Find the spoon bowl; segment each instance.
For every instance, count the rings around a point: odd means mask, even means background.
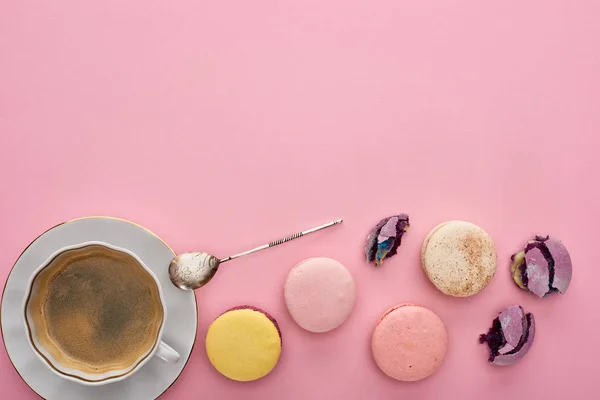
[[[173,284],[179,288],[185,290],[193,290],[201,287],[208,283],[213,277],[217,271],[220,264],[220,260],[214,256],[205,252],[191,252],[178,255],[172,260],[169,266],[169,276]]]

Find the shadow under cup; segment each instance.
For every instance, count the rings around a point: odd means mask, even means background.
[[[159,345],[165,314],[164,299],[155,277],[133,253],[101,243],[88,243],[61,250],[40,267],[31,279],[24,306],[24,318],[29,341],[37,355],[41,357],[52,370],[65,378],[85,384],[96,385],[124,379],[143,365],[154,353]]]

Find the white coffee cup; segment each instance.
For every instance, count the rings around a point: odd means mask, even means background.
[[[155,275],[136,254],[126,249],[117,247],[103,242],[85,242],[80,244],[64,247],[54,253],[41,265],[35,271],[30,278],[23,303],[23,314],[26,336],[33,351],[50,370],[62,378],[85,385],[96,386],[102,385],[123,380],[129,377],[137,371],[154,356],[173,364],[179,362],[180,354],[161,340],[167,315],[166,302],[159,281]],[[72,363],[68,366],[54,357],[49,349],[51,347],[56,354],[57,348],[42,343],[48,340],[46,336],[39,337],[37,330],[41,330],[39,321],[44,317],[33,317],[31,304],[35,302],[35,295],[41,279],[36,280],[55,258],[68,251],[86,248],[89,246],[100,246],[132,257],[155,282],[162,309],[162,321],[153,341],[143,353],[135,360],[125,367],[95,373],[73,367]]]

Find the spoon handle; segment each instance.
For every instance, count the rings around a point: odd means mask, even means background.
[[[342,218],[301,232],[299,232],[294,234],[271,242],[243,252],[221,259],[219,263],[222,263],[250,254],[272,247],[288,242],[311,233],[333,226],[343,222]]]

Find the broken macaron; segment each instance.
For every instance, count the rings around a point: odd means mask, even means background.
[[[382,219],[370,232],[367,238],[365,249],[365,256],[368,263],[374,262],[377,266],[381,266],[385,259],[389,258],[395,255],[400,244],[402,236],[409,227],[409,218],[407,214],[399,214]]]
[[[528,242],[525,249],[515,254],[511,258],[511,270],[514,281],[521,288],[533,293],[541,298],[553,292],[565,293],[570,283],[572,276],[572,262],[568,251],[561,241],[553,237],[547,236],[537,236],[534,240]]]
[[[525,356],[531,347],[535,336],[535,327],[534,318],[531,313],[526,314],[522,307],[518,305],[513,305],[501,312],[493,322],[492,326],[487,334],[482,334],[479,339],[480,343],[487,343],[490,355],[489,362],[501,366],[514,364]]]

